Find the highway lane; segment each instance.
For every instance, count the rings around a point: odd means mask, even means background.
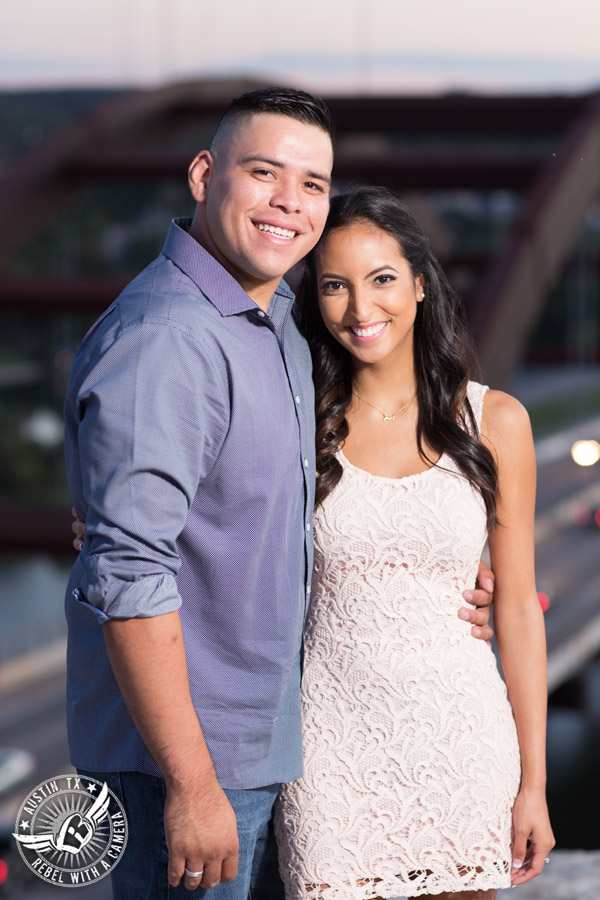
[[[18,747],[30,751],[37,760],[37,767],[32,777],[34,785],[54,774],[70,771],[66,733],[65,700],[65,677],[63,672],[16,689],[8,694],[3,696],[0,703],[0,745]],[[26,792],[26,784],[21,794]]]
[[[600,464],[589,467],[577,466],[569,456],[538,467],[538,480],[537,503],[536,508],[538,512],[544,512],[569,497],[592,487],[600,481]]]
[[[0,803],[0,821],[10,824],[12,830],[19,807],[30,789],[51,776],[73,771],[69,761],[66,731],[65,698],[65,676],[62,672],[47,676],[33,683],[16,688],[0,697],[0,746],[16,747],[30,751],[36,759],[36,768],[28,780],[3,797]],[[10,891],[6,891],[0,895],[8,900],[74,900],[74,890],[47,884],[32,874],[31,879],[17,884]],[[77,895],[82,900],[111,900],[110,879],[105,879],[94,884],[78,888]]]

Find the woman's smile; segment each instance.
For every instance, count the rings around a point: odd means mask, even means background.
[[[389,320],[365,325],[350,325],[348,328],[354,337],[361,342],[372,342],[378,339],[383,333],[389,324]]]

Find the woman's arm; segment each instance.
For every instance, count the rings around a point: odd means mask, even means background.
[[[495,575],[494,624],[501,662],[517,727],[522,763],[522,781],[513,812],[513,885],[522,884],[541,872],[546,855],[554,844],[545,798],[545,752],[547,689],[546,653],[544,621],[536,591],[534,564],[534,517],[536,474],[534,447],[528,414],[518,401],[502,392],[491,391],[485,396],[482,435],[497,460],[499,479],[498,523],[489,536],[491,563]]]

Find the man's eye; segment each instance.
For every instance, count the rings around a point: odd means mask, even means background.
[[[306,182],[305,187],[312,191],[320,192],[322,193],[324,189],[323,189],[322,185],[319,184],[314,182]]]
[[[271,170],[261,169],[255,169],[254,171],[253,169],[253,174],[258,175],[262,177],[267,177],[273,174],[269,171]]]

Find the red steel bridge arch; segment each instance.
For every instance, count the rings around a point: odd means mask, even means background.
[[[334,180],[341,184],[354,181],[379,183],[410,194],[434,189],[512,189],[524,195],[521,211],[507,240],[495,257],[483,261],[484,271],[469,305],[469,316],[487,382],[502,387],[522,355],[530,331],[540,313],[551,286],[568,257],[587,208],[600,192],[600,94],[579,96],[551,96],[327,97],[338,135]],[[192,121],[212,126],[231,97],[260,85],[253,82],[202,81],[118,96],[71,124],[4,173],[0,180],[0,266],[54,216],[62,203],[87,180],[94,178],[185,178],[189,156],[152,148],[152,140]],[[64,309],[86,305],[100,309],[109,304],[120,285],[118,277],[105,281],[0,278],[0,309]],[[395,150],[393,136],[425,136],[438,150]],[[552,138],[553,152],[532,150],[530,138]],[[490,136],[492,149],[482,148],[481,136]],[[447,149],[458,137],[462,142],[460,150]],[[503,150],[503,139],[512,139]]]

